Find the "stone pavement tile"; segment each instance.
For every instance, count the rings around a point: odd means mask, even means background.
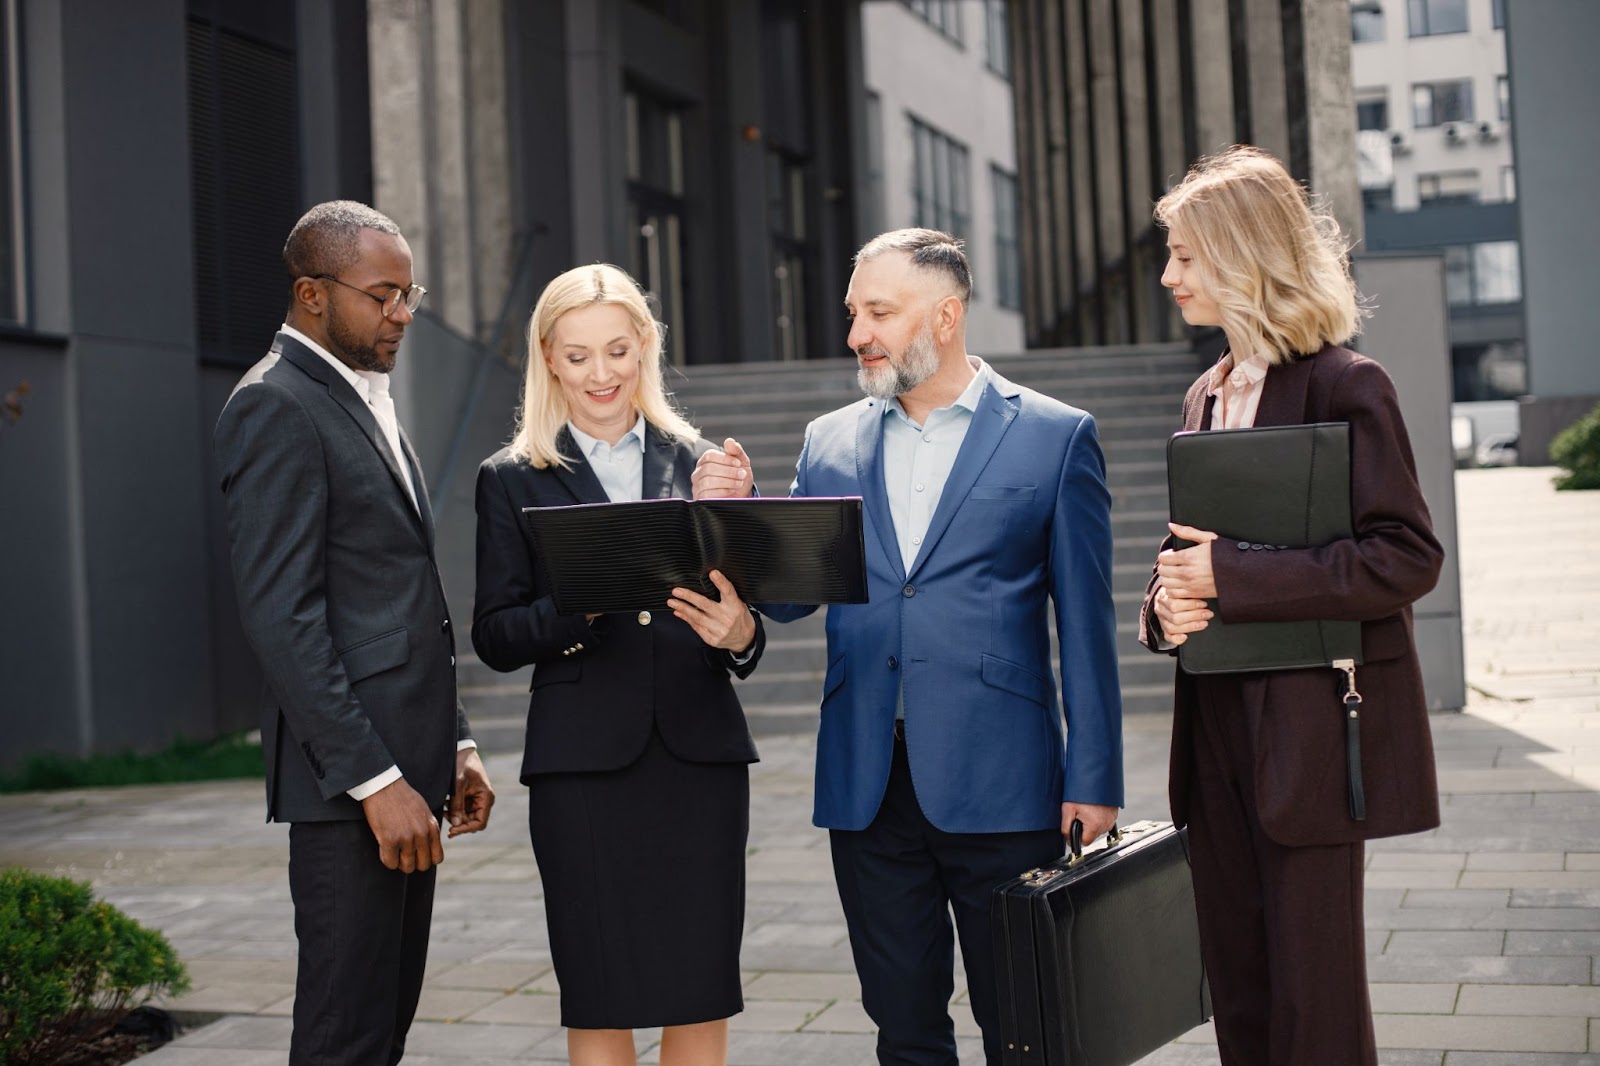
[[[1500,914],[1501,923],[1505,929],[1528,930],[1600,930],[1600,909],[1575,907],[1518,907],[1508,909]]]
[[[1587,1021],[1576,1018],[1489,1016],[1377,1015],[1374,1020],[1378,1043],[1383,1047],[1428,1049],[1439,1048],[1471,1050],[1528,1052],[1582,1052],[1588,1049]]]
[[[296,978],[297,967],[294,960],[270,959],[243,960],[239,959],[200,958],[185,960],[192,985],[202,987],[215,983],[238,981],[254,981],[293,984]]]
[[[1468,854],[1460,852],[1442,852],[1438,853],[1393,851],[1374,851],[1368,858],[1367,868],[1369,872],[1377,870],[1411,870],[1458,871],[1468,864]]]
[[[830,1035],[805,1032],[789,1033],[730,1032],[729,1051],[729,1066],[838,1066],[842,1064],[867,1063],[875,1060],[876,1036],[871,1034],[849,1035]],[[963,1049],[962,1063],[981,1063],[981,1048],[974,1058],[970,1049]]]
[[[1547,888],[1518,888],[1512,890],[1510,906],[1535,908],[1542,907],[1600,908],[1600,888],[1551,889]]]
[[[782,944],[809,947],[830,947],[846,942],[848,934],[845,925],[841,921],[818,923],[781,922],[768,922],[754,928],[743,939],[745,948]]]
[[[425,985],[422,991],[416,1015],[418,1019],[443,1022],[458,1021],[504,997],[501,992],[489,991],[435,988]]]
[[[1499,917],[1511,913],[1504,908],[1497,910],[1486,908],[1455,910],[1443,908],[1386,908],[1377,910],[1369,909],[1364,913],[1367,929],[1448,930],[1498,929],[1505,925]]]
[[[1401,905],[1405,908],[1434,908],[1457,909],[1479,907],[1506,908],[1510,902],[1510,892],[1505,890],[1489,889],[1464,890],[1460,889],[1419,889],[1407,892]]]
[[[1392,933],[1384,950],[1385,955],[1465,956],[1485,956],[1502,954],[1505,934],[1491,930],[1473,931],[1418,931],[1400,930]]]
[[[259,1015],[292,1017],[295,996],[291,994],[283,999],[267,1005],[257,1012]]]
[[[1600,1066],[1600,1054],[1551,1054],[1520,1052],[1511,1053],[1466,1051],[1450,1051],[1445,1055],[1444,1066]]]
[[[224,1013],[254,1013],[293,994],[294,984],[231,982],[196,987],[184,996],[160,999],[156,1004],[164,1009],[213,1014]]]
[[[227,1049],[261,1049],[287,1051],[292,1026],[289,1018],[231,1015],[183,1036],[168,1047]]]
[[[1449,1014],[1454,1010],[1460,986],[1447,983],[1433,984],[1373,983],[1369,985],[1372,1008],[1375,1012],[1389,1014]]]
[[[843,942],[831,947],[808,946],[786,942],[753,945],[746,939],[741,955],[742,965],[747,968],[762,970],[791,969],[810,971],[832,971],[844,973],[853,971],[853,960],[848,944]]]
[[[839,1000],[805,1024],[804,1031],[813,1032],[863,1033],[876,1033],[876,1026],[868,1016],[859,1000]]]
[[[1593,870],[1600,869],[1600,853],[1594,852],[1568,852],[1565,857],[1566,861],[1565,868],[1571,870]]]
[[[1523,1015],[1552,1017],[1557,1016],[1588,1018],[1600,1017],[1600,988],[1588,986],[1552,986],[1468,985],[1463,987],[1455,1010],[1457,1014]]]
[[[1174,1043],[1166,1046],[1139,1060],[1134,1066],[1218,1066],[1220,1059],[1215,1046]]]
[[[1565,869],[1566,854],[1558,852],[1507,853],[1503,852],[1475,852],[1467,855],[1466,866],[1467,871],[1559,871]]]
[[[407,1037],[405,1061],[409,1062],[413,1054],[424,1056],[430,1055],[457,1061],[474,1061],[480,1057],[517,1057],[548,1039],[552,1030],[509,1025],[476,1024],[472,1025],[448,1024],[420,1021],[413,1024]]]
[[[828,1000],[757,1000],[747,998],[742,1012],[731,1019],[730,1026],[731,1031],[762,1032],[796,1032],[830,1005]]]
[[[284,1050],[226,1050],[213,1048],[187,1047],[170,1044],[135,1060],[142,1066],[283,1066],[287,1044]],[[409,1057],[405,1060],[409,1065],[411,1061]]]
[[[1465,889],[1480,888],[1532,888],[1562,891],[1577,890],[1600,890],[1600,870],[1490,871],[1474,871],[1470,869],[1461,875],[1460,887]]]
[[[1590,958],[1474,956],[1444,956],[1382,955],[1368,960],[1369,980],[1390,983],[1454,983],[1571,985],[1589,983],[1591,976]]]
[[[766,971],[745,985],[744,991],[747,999],[767,999],[774,1000],[793,999],[812,1000],[859,999],[861,994],[859,981],[854,973],[773,971]]]
[[[509,993],[526,985],[549,972],[550,968],[547,964],[529,962],[486,960],[479,959],[466,962],[427,976],[426,980],[429,985],[439,988],[496,990]]]
[[[1369,888],[1391,888],[1445,890],[1457,887],[1459,877],[1464,876],[1455,869],[1445,870],[1371,870],[1367,872],[1365,882]]]
[[[289,939],[241,941],[230,946],[223,953],[223,957],[241,959],[298,959],[298,944],[292,937],[292,928],[285,932],[290,934]]]
[[[1190,1030],[1186,1033],[1177,1038],[1177,1043],[1188,1044],[1206,1044],[1214,1047],[1216,1043],[1216,1037],[1213,1022],[1207,1022]]]
[[[1506,945],[1503,953],[1508,955],[1600,955],[1600,931],[1519,931],[1507,933]]]
[[[559,996],[548,994],[531,994],[523,992],[501,997],[468,1015],[462,1020],[472,1023],[491,1023],[520,1026],[560,1027],[560,1009]]]

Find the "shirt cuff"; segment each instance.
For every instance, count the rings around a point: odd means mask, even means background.
[[[741,653],[728,652],[729,657],[735,666],[742,666],[747,664],[754,658],[756,649],[756,642],[752,641],[751,645],[745,652]]]
[[[391,766],[388,770],[348,790],[347,794],[352,798],[358,801],[363,801],[402,777],[402,773],[397,766]]]
[[[458,740],[457,751],[462,751],[476,749],[478,745],[475,739],[469,738]]]

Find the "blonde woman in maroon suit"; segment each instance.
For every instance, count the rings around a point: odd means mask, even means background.
[[[1357,332],[1362,312],[1335,221],[1314,207],[1279,161],[1255,148],[1237,147],[1199,162],[1158,204],[1155,218],[1168,230],[1170,258],[1162,277],[1190,325],[1221,326],[1229,349],[1188,391],[1182,408],[1186,431],[1346,421],[1350,430],[1353,538],[1320,548],[1281,550],[1217,539],[1212,531],[1172,525],[1172,534],[1196,545],[1179,551],[1164,543],[1141,611],[1141,642],[1168,654],[1215,618],[1225,622],[1285,622],[1317,618],[1360,620],[1364,655],[1356,680],[1364,699],[1360,756],[1367,803],[1364,821],[1351,816],[1339,674],[1327,668],[1204,676],[1177,672],[1169,797],[1175,822],[1189,825],[1202,946],[1213,997],[1217,1040],[1224,1066],[1377,1066],[1366,978],[1362,899],[1365,840],[1438,826],[1437,785],[1424,693],[1412,630],[1411,605],[1435,585],[1444,553],[1433,534],[1392,381],[1378,363],[1341,346]]]

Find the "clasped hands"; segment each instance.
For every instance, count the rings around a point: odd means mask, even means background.
[[[1195,543],[1187,549],[1161,551],[1157,561],[1158,588],[1154,600],[1154,610],[1166,640],[1175,645],[1184,644],[1190,634],[1205,629],[1214,614],[1206,601],[1217,596],[1211,551],[1218,534],[1175,523],[1168,523],[1173,535]]]
[[[422,872],[444,860],[438,816],[402,776],[362,801],[363,813],[378,843],[380,860],[386,868],[407,873]],[[477,749],[469,748],[456,752],[455,783],[448,813],[449,837],[482,831],[487,825],[495,796]]]

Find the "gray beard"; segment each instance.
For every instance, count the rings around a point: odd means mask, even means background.
[[[913,390],[933,376],[939,370],[939,358],[932,339],[931,324],[925,322],[897,362],[892,359],[889,366],[871,369],[864,367],[858,368],[858,385],[866,395],[885,401]]]

